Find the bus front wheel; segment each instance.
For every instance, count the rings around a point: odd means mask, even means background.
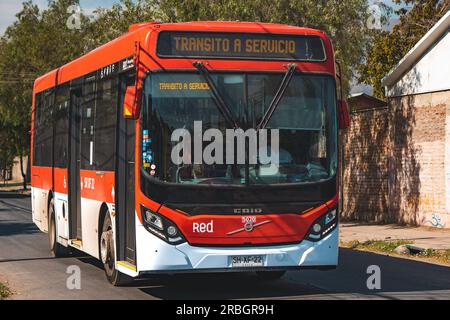
[[[105,216],[102,229],[102,233],[100,237],[100,255],[102,262],[104,266],[105,273],[108,280],[112,285],[117,286],[122,286],[126,285],[130,283],[131,279],[130,277],[120,272],[116,268],[116,259],[114,249],[114,236],[111,219],[108,212]]]
[[[70,252],[69,248],[67,248],[62,245],[57,241],[58,237],[55,214],[54,202],[51,198],[48,210],[48,233],[50,250],[54,257],[58,258],[60,257],[64,257],[68,256]]]

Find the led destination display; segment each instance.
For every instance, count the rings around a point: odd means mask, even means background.
[[[159,34],[157,46],[157,55],[164,58],[188,57],[195,58],[214,58],[267,59],[287,60],[310,61],[321,61],[325,60],[325,56],[324,47],[321,38],[316,36],[287,35],[256,33],[230,33],[198,32],[164,31]]]

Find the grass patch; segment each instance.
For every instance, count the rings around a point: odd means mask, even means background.
[[[447,264],[450,264],[450,250],[438,250],[428,249],[416,255],[419,257],[436,261]]]
[[[385,253],[393,253],[395,249],[399,246],[413,243],[411,241],[399,240],[371,240],[363,242],[356,241],[358,240],[340,244],[344,247],[352,249],[357,249],[373,251]]]
[[[9,288],[4,285],[5,284],[0,283],[0,300],[1,300],[5,299],[11,295],[11,292]]]
[[[375,252],[403,256],[407,256],[439,263],[450,264],[450,250],[436,250],[430,249],[414,254],[398,254],[393,251],[398,247],[404,245],[412,245],[414,241],[398,240],[372,240],[361,242],[356,240],[348,242],[341,243],[341,247],[345,248]]]

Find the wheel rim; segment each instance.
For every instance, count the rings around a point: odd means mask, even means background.
[[[106,270],[108,274],[111,274],[114,270],[114,264],[115,262],[113,250],[114,246],[113,233],[111,228],[109,227],[107,230],[102,233],[100,243],[100,247],[101,258]]]
[[[106,264],[108,261],[108,253],[109,249],[108,247],[107,232],[103,232],[101,236],[101,258],[103,263]]]

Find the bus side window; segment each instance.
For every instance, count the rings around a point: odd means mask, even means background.
[[[54,110],[55,128],[55,133],[54,166],[58,168],[67,168],[68,158],[68,145],[69,123],[69,116],[70,92],[69,85],[65,84],[67,85],[62,85],[57,88],[55,106]]]
[[[116,132],[117,116],[118,94],[118,80],[117,76],[108,78],[98,81],[96,100],[95,125],[95,136],[94,155],[96,170],[107,171],[114,171],[115,166]]]
[[[33,150],[34,151],[33,158],[33,165],[36,166],[40,166],[41,164],[41,157],[42,153],[41,146],[42,145],[41,140],[41,130],[42,106],[42,93],[38,93],[35,98],[34,122],[34,127]]]
[[[81,169],[85,169],[90,170],[94,169],[94,132],[95,120],[94,120],[96,104],[95,102],[96,80],[91,80],[84,83],[82,91],[83,98],[82,99],[81,129]]]
[[[40,166],[47,167],[52,167],[52,158],[53,136],[53,98],[54,96],[50,90],[48,90],[43,94],[43,98],[41,101],[41,109],[39,113],[39,123],[38,134],[40,143],[39,144],[39,150],[35,151],[39,153],[39,158]]]

